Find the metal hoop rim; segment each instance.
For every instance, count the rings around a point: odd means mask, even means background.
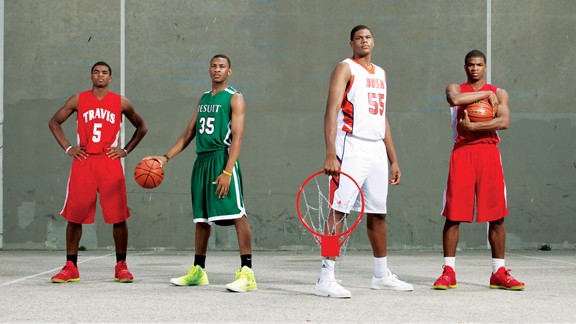
[[[343,175],[349,178],[357,187],[359,191],[361,198],[361,209],[358,217],[356,221],[346,230],[340,233],[331,235],[320,233],[310,227],[310,226],[303,217],[300,208],[300,198],[303,191],[308,182],[320,174],[324,174],[324,170],[320,170],[310,175],[302,184],[298,191],[296,201],[296,207],[298,215],[305,228],[311,232],[315,237],[318,241],[318,237],[322,238],[329,236],[331,237],[338,236],[338,237],[346,235],[344,241],[348,238],[352,232],[358,225],[362,219],[364,214],[364,210],[365,204],[364,195],[361,188],[358,184],[355,179],[345,172],[339,171],[339,174]]]

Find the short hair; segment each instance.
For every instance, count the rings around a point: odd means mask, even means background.
[[[483,62],[486,63],[486,57],[484,53],[482,51],[478,50],[474,49],[476,50],[472,50],[466,54],[465,59],[465,64],[467,64],[468,60],[471,58],[481,58],[485,61]]]
[[[218,58],[223,58],[227,60],[229,67],[230,69],[231,67],[231,61],[229,57],[223,54],[218,54],[214,55],[211,59],[210,61],[211,63],[213,59]]]
[[[91,69],[91,72],[92,74],[96,66],[105,66],[109,69],[110,77],[112,74],[112,70],[109,64],[103,61],[98,61],[93,65]]]
[[[350,40],[352,41],[356,32],[360,30],[366,29],[367,30],[372,34],[372,32],[370,28],[364,25],[357,25],[351,30],[350,35]]]

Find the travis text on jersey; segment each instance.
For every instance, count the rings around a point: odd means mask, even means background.
[[[103,119],[113,124],[115,123],[115,114],[110,112],[109,110],[102,108],[94,108],[96,109],[89,110],[84,113],[83,114],[84,122],[87,123],[92,120],[95,119]]]

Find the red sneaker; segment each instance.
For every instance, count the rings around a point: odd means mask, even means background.
[[[78,269],[74,264],[72,261],[67,261],[65,265],[58,274],[57,274],[50,279],[54,283],[76,282],[80,281],[79,273]]]
[[[444,265],[446,266],[443,266],[443,273],[436,281],[433,286],[433,289],[440,290],[442,290],[453,289],[457,287],[456,275],[452,267],[448,266]]]
[[[130,273],[128,269],[125,261],[120,261],[116,264],[115,269],[115,279],[113,279],[117,282],[125,283],[129,283],[133,282],[133,277],[131,273]]]
[[[492,274],[490,280],[490,288],[495,289],[518,290],[522,290],[525,288],[525,284],[513,278],[510,274],[510,270],[504,267],[500,267],[497,272]]]

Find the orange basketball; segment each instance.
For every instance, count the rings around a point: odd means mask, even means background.
[[[466,106],[465,111],[466,109],[469,119],[473,122],[477,122],[488,121],[494,118],[495,114],[494,109],[488,101],[484,100],[480,100],[470,104]]]
[[[142,159],[136,166],[134,170],[134,178],[137,183],[142,187],[147,189],[151,189],[156,187],[160,185],[163,180],[164,176],[164,172],[161,164],[158,160],[154,159]]]

